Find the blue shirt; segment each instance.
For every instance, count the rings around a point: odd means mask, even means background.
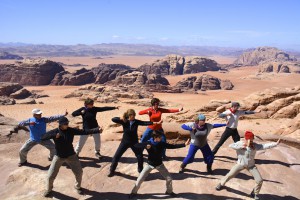
[[[30,139],[33,141],[40,142],[41,140],[41,136],[46,133],[46,123],[54,122],[64,116],[65,115],[54,115],[56,116],[44,117],[38,119],[34,117],[32,117],[19,123],[19,126],[29,126],[30,134]],[[31,125],[32,122],[34,122],[34,125]]]

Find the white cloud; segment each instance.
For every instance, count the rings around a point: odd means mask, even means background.
[[[121,37],[118,35],[113,35],[112,37],[113,39],[117,39]]]

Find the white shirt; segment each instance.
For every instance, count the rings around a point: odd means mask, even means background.
[[[227,110],[222,113],[222,114],[227,115],[226,118],[225,118],[227,123],[227,127],[230,128],[234,128],[236,129],[238,125],[239,117],[246,114],[246,111],[238,110],[234,113],[233,113],[229,110]],[[231,115],[229,115],[227,114],[230,114],[231,112]]]

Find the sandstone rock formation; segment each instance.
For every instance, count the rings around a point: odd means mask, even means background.
[[[59,73],[56,74],[54,78],[51,82],[50,85],[82,85],[92,83],[95,81],[94,73],[91,71],[84,68],[77,70],[73,73],[67,72],[68,71],[63,71]]]
[[[70,94],[65,96],[65,98],[77,97],[78,98],[82,100],[87,98],[91,98],[98,102],[105,103],[109,103],[113,102],[116,103],[119,101],[118,98],[137,99],[147,98],[151,98],[153,97],[152,93],[148,92],[144,88],[140,87],[136,87],[136,85],[121,86],[115,87],[117,86],[99,85],[85,85],[76,90]]]
[[[35,99],[43,97],[47,97],[49,95],[37,94],[40,91],[31,92],[24,88],[20,84],[16,83],[0,82],[0,104],[3,105],[12,105],[17,103],[18,104],[34,104],[36,103]]]
[[[23,58],[23,57],[13,54],[7,53],[9,52],[0,52],[0,60],[5,60],[9,59],[18,60],[22,60]]]
[[[275,62],[296,61],[296,58],[289,56],[290,55],[276,48],[272,47],[259,47],[255,49],[253,50],[254,49],[249,50],[251,51],[245,52],[234,62],[235,65],[246,66],[254,66],[258,65],[262,62],[267,62],[265,61],[271,62]]]
[[[183,91],[194,91],[201,90],[203,91],[208,90],[217,90],[219,89],[230,90],[234,87],[232,83],[228,80],[222,80],[212,76],[210,75],[204,74],[200,76],[199,77],[193,76],[188,77],[183,79],[184,80],[178,82],[175,86],[175,87],[179,88]]]
[[[22,62],[18,62],[15,64],[1,64],[0,67],[0,75],[1,73],[0,80],[2,82],[11,82],[18,83],[22,85],[49,85],[52,80],[57,73],[64,71],[63,67],[57,63],[49,60],[43,59],[31,60],[27,59]]]
[[[95,82],[93,83],[99,84],[103,84],[109,81],[116,79],[116,77],[133,71],[135,70],[126,65],[118,64],[107,64],[101,63],[103,64],[97,65],[99,66],[91,69],[91,70],[94,74],[95,78]]]
[[[300,73],[300,63],[290,62],[262,62],[259,66],[259,72],[264,73],[264,72],[271,73],[271,72],[278,73]]]
[[[138,70],[145,72],[145,74],[161,74],[162,76],[167,75],[178,75],[195,73],[209,71],[216,71],[220,70],[218,63],[213,60],[206,58],[194,56],[188,57],[184,57],[177,55],[169,55],[161,59],[156,60],[152,63],[147,63],[139,67]]]

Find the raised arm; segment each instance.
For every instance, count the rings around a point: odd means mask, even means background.
[[[258,113],[254,111],[246,111],[240,110],[238,111],[240,116],[243,115],[248,115]]]
[[[48,123],[53,122],[58,120],[62,117],[66,115],[55,115],[53,116],[47,117],[43,117],[45,118],[45,122]]]
[[[82,107],[78,109],[73,112],[72,115],[74,117],[82,115],[82,111],[86,108],[84,107]]]
[[[52,130],[47,132],[41,136],[41,140],[47,140],[55,138],[58,132],[59,132],[58,129],[54,129]]]
[[[102,112],[112,110],[118,109],[118,107],[94,107],[97,113],[98,112]]]

